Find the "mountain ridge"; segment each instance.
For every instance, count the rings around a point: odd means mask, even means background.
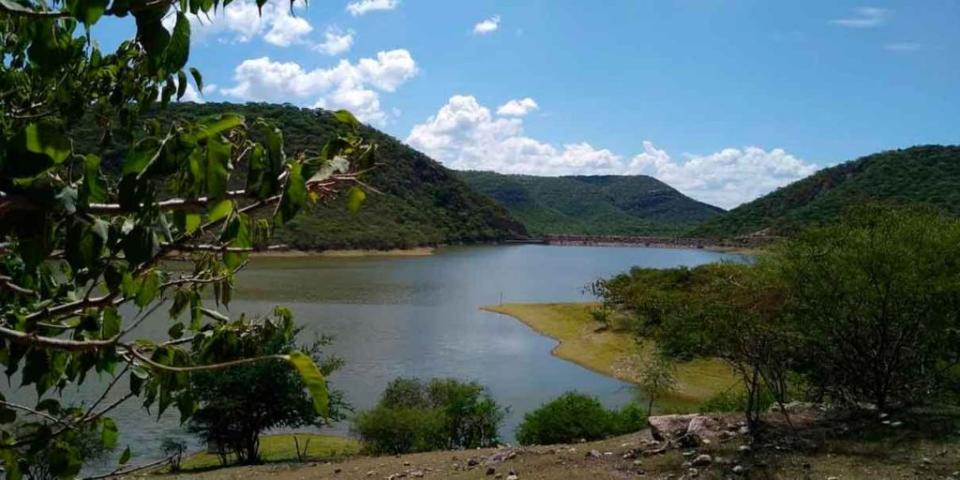
[[[667,184],[647,175],[573,175],[552,177],[501,173],[485,171],[457,171],[458,175],[472,188],[491,197],[525,225],[530,233],[535,235],[564,234],[597,235],[667,235],[680,233],[722,212],[720,208],[689,198]]]
[[[919,145],[907,148],[883,151],[822,169],[811,175],[733,209],[690,230],[687,235],[708,238],[728,238],[752,235],[787,235],[809,225],[828,223],[838,220],[847,209],[858,204],[877,202],[934,207],[955,216],[960,216],[960,145]]]

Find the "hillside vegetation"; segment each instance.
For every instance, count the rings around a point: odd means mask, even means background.
[[[479,192],[488,195],[511,212],[513,216],[525,224],[531,234],[628,235],[665,235],[679,233],[723,213],[721,209],[689,198],[666,184],[648,176],[578,176],[544,177],[521,175],[505,175],[492,172],[465,171],[457,173],[467,184]]]
[[[513,219],[507,211],[482,195],[475,193],[447,169],[425,155],[403,144],[398,140],[371,127],[362,127],[362,135],[377,146],[376,168],[365,175],[364,181],[383,194],[369,193],[363,207],[356,213],[349,212],[339,200],[300,215],[275,236],[276,242],[302,249],[389,249],[441,244],[496,241],[527,236],[523,225]],[[162,115],[190,119],[226,112],[243,114],[249,120],[260,117],[272,120],[283,130],[285,151],[290,155],[305,152],[316,153],[341,128],[328,111],[270,104],[181,103],[171,105]],[[122,132],[113,131],[110,145],[98,147],[99,133],[92,121],[73,131],[74,142],[82,146],[81,151],[100,151],[107,166],[120,157],[129,144]]]
[[[931,206],[960,217],[960,146],[936,146],[930,145],[878,153],[825,169],[712,219],[692,230],[690,235],[700,237],[727,238],[757,233],[788,234],[808,225],[831,223],[837,220],[849,207],[870,202],[889,202],[899,204]]]

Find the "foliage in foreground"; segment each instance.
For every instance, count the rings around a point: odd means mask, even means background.
[[[379,193],[371,194],[359,212],[347,212],[338,202],[321,203],[291,221],[276,232],[274,241],[301,249],[377,249],[408,248],[425,245],[492,242],[526,236],[526,230],[506,210],[464,184],[455,173],[398,140],[371,127],[360,126],[360,135],[377,146],[377,165],[364,174],[363,182]],[[323,145],[348,131],[332,112],[286,105],[263,104],[179,103],[150,115],[165,124],[173,120],[194,121],[207,116],[233,112],[252,118],[264,118],[283,130],[283,145],[286,151],[319,152]],[[113,134],[114,143],[98,146],[95,122],[81,122],[70,133],[75,143],[101,155],[105,165],[113,169],[129,148],[120,131]]]
[[[538,444],[542,445],[597,440],[638,431],[646,426],[647,413],[637,404],[631,403],[619,410],[608,410],[596,398],[575,392],[568,392],[525,415],[516,432],[517,441],[525,445]]]
[[[226,465],[230,455],[239,464],[254,464],[260,462],[260,437],[266,431],[276,428],[291,429],[306,426],[321,427],[345,418],[343,411],[346,407],[339,392],[331,391],[327,415],[321,415],[315,410],[311,399],[305,394],[306,386],[301,377],[280,362],[260,362],[236,367],[222,372],[199,372],[192,377],[192,386],[200,406],[190,419],[188,429],[209,445],[215,447],[222,464]],[[251,357],[270,355],[297,350],[315,362],[324,376],[328,376],[343,364],[339,358],[323,356],[322,348],[330,343],[328,338],[321,338],[309,346],[296,345],[296,336],[301,329],[294,327],[290,313],[280,309],[280,323],[268,335],[258,339],[240,339],[244,355]]]
[[[498,430],[507,410],[497,403],[486,388],[475,382],[464,382],[453,379],[434,379],[428,382],[417,379],[398,378],[388,385],[375,408],[358,414],[354,421],[354,429],[359,435],[369,452],[376,454],[396,454],[448,449],[477,448],[495,446],[499,440]]]
[[[234,274],[244,266],[248,252],[266,247],[270,234],[310,204],[332,198],[350,184],[347,206],[358,207],[365,195],[355,175],[372,163],[374,148],[359,136],[360,124],[347,111],[334,114],[344,131],[316,151],[287,156],[281,131],[269,122],[227,113],[171,123],[139,122],[138,116],[185,94],[189,77],[202,90],[202,75],[187,65],[190,47],[190,15],[205,15],[230,3],[217,0],[168,2],[0,0],[0,39],[4,46],[0,72],[0,267],[0,360],[8,376],[18,374],[24,387],[34,386],[39,402],[35,405],[16,404],[0,394],[0,461],[8,479],[18,479],[44,464],[53,477],[74,477],[83,465],[85,449],[70,436],[92,429],[104,449],[119,445],[119,430],[108,414],[121,403],[136,397],[160,414],[175,406],[185,422],[198,406],[190,374],[262,361],[282,361],[299,372],[318,415],[328,416],[329,398],[324,377],[308,355],[296,350],[251,358],[241,344],[270,336],[283,314],[262,319],[230,318],[204,300],[211,289],[217,306],[231,303]],[[76,147],[67,136],[71,125],[91,117],[102,132],[121,132],[131,147],[119,160],[116,175],[106,176],[98,155]],[[114,52],[102,52],[89,32],[104,15],[135,26],[135,37],[119,43]],[[62,407],[58,395],[83,383],[94,373],[113,377],[99,398],[82,408]],[[171,325],[165,338],[136,338],[137,327],[163,306],[167,309]],[[162,260],[175,252],[194,262],[192,270],[169,270]],[[120,384],[128,387],[124,395],[110,395]],[[129,447],[119,458],[122,465],[131,459]],[[163,25],[167,17],[173,20],[172,31]],[[110,134],[92,136],[108,143]],[[127,473],[133,469],[121,466],[116,473]]]
[[[841,224],[810,229],[787,241],[751,264],[717,264],[661,271],[637,268],[599,284],[606,298],[638,318],[638,334],[655,338],[664,354],[677,357],[714,356],[726,359],[740,375],[746,388],[745,413],[754,427],[768,394],[779,404],[796,397],[857,408],[866,406],[886,410],[957,399],[960,345],[960,222],[950,217],[924,210],[869,206],[852,211]]]

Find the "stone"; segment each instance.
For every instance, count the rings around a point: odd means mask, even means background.
[[[699,470],[696,468],[689,468],[688,471],[688,475],[691,477],[695,477],[699,475]]]
[[[713,461],[713,459],[710,455],[706,454],[701,454],[692,460],[692,465],[701,467],[710,465]]]
[[[489,475],[493,475],[496,473],[496,469],[493,467],[488,467],[488,468],[486,471],[486,475],[491,476]]]
[[[639,460],[634,460],[633,465],[635,466],[639,466],[643,464],[642,460],[641,460],[637,459]]]
[[[479,465],[479,461],[475,458],[469,458],[467,462],[468,467],[474,467],[478,465]]]
[[[746,468],[741,465],[737,465],[733,467],[732,472],[735,474],[741,474],[746,472]]]
[[[588,451],[585,456],[587,458],[599,458],[603,455],[598,451],[599,450],[593,449],[589,451]]]
[[[691,420],[701,415],[695,414],[687,414],[683,415],[662,415],[649,417],[648,420],[653,438],[659,441],[663,441],[682,436],[686,433]]]
[[[424,472],[420,470],[414,470],[409,473],[410,477],[415,478],[420,478],[424,477]]]

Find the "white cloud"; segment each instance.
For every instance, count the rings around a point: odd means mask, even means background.
[[[346,6],[346,10],[354,16],[360,16],[373,11],[394,10],[399,4],[401,0],[359,0],[350,3]]]
[[[626,168],[627,173],[650,175],[699,200],[725,208],[731,208],[754,199],[775,189],[810,175],[818,168],[799,159],[778,148],[767,151],[757,147],[729,148],[707,155],[687,155],[683,161],[674,160],[663,150],[658,149],[649,141],[643,141],[644,152],[632,158]]]
[[[234,69],[235,86],[221,89],[222,94],[245,100],[287,102],[333,109],[348,108],[363,121],[378,124],[384,124],[388,117],[382,110],[378,91],[391,92],[418,73],[416,63],[407,50],[399,49],[378,53],[376,59],[366,58],[359,60],[355,65],[346,60],[341,60],[335,67],[307,70],[295,62],[276,62],[267,57],[245,60]]]
[[[851,28],[872,28],[880,26],[886,22],[889,11],[885,8],[871,7],[861,7],[854,10],[854,16],[831,20],[830,23],[841,26]]]
[[[922,47],[922,45],[918,43],[908,42],[899,42],[897,43],[891,43],[884,45],[884,49],[893,52],[914,52],[920,50]]]
[[[488,34],[493,32],[497,30],[499,26],[500,20],[500,16],[495,16],[488,19],[486,19],[476,24],[473,29],[473,34]]]
[[[192,84],[188,83],[185,90],[184,95],[177,101],[182,102],[187,102],[204,103],[204,99],[202,97]]]
[[[522,99],[513,99],[498,107],[497,112],[498,115],[507,116],[524,116],[540,107],[538,105],[530,96]]]
[[[252,0],[238,0],[208,16],[204,15],[188,16],[191,22],[192,38],[196,41],[202,42],[212,38],[221,43],[246,43],[258,37],[271,44],[284,47],[292,45],[309,43],[308,36],[314,29],[305,18],[296,15],[296,11],[303,8],[302,2],[295,4],[293,10],[289,5],[278,2],[269,2],[263,6],[262,13]],[[168,15],[164,20],[166,27],[171,28],[176,18],[172,15]]]
[[[522,118],[505,118],[496,116],[473,97],[459,95],[450,98],[447,104],[423,123],[414,126],[406,141],[451,168],[465,170],[491,170],[500,172],[541,175],[642,174],[654,176],[693,198],[727,208],[743,203],[814,172],[817,168],[790,155],[781,149],[765,150],[755,147],[729,148],[704,156],[689,155],[682,161],[673,160],[667,152],[658,149],[650,142],[643,142],[644,152],[632,158],[625,158],[607,149],[597,148],[586,142],[566,144],[560,147],[525,136]]]
[[[327,55],[334,56],[348,51],[351,47],[354,40],[352,31],[344,32],[332,27],[327,29],[324,35],[324,42],[314,45],[314,49]]]

